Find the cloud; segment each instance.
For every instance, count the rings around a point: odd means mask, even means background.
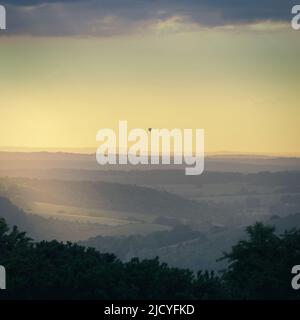
[[[5,34],[12,35],[59,36],[109,36],[142,32],[148,29],[170,28],[174,30],[186,29],[187,26],[212,27],[242,25],[260,23],[267,21],[278,23],[291,21],[291,7],[298,1],[290,0],[161,0],[42,0],[2,0],[7,8],[8,29]]]

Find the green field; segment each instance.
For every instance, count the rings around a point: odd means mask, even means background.
[[[122,212],[103,210],[98,210],[68,206],[59,205],[40,202],[34,202],[26,208],[27,213],[37,215],[48,218],[62,220],[64,221],[77,222],[83,225],[92,224],[97,231],[97,235],[115,236],[137,234],[146,234],[157,231],[170,229],[166,226],[151,223],[156,217],[154,216],[141,214]]]

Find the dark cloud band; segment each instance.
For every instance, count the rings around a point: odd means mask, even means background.
[[[290,0],[174,0],[55,0],[3,0],[3,4],[7,6],[8,28],[6,34],[24,34],[50,36],[79,35],[92,35],[109,36],[117,34],[131,33],[146,27],[153,23],[165,21],[175,16],[182,17],[183,23],[190,23],[201,26],[210,27],[253,23],[264,21],[285,22],[291,20],[291,8],[298,1]]]

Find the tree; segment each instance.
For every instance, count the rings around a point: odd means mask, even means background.
[[[291,273],[292,267],[300,262],[300,230],[294,230],[287,232],[280,236],[276,234],[274,228],[260,223],[256,223],[246,229],[249,239],[241,241],[233,247],[230,253],[225,253],[223,259],[227,259],[229,263],[227,270],[223,274],[223,280],[226,287],[228,287],[231,297],[239,299],[290,299],[299,298],[299,293],[291,289]]]
[[[170,267],[158,259],[140,260],[135,258],[125,264],[112,254],[102,254],[93,248],[86,248],[74,243],[61,243],[57,241],[35,243],[15,227],[11,231],[3,219],[0,222],[0,264],[6,266],[7,276],[7,289],[4,294],[9,298],[44,299],[191,299],[291,299],[299,298],[299,293],[291,288],[292,277],[291,273],[292,267],[300,262],[300,230],[292,230],[279,236],[275,232],[274,228],[258,223],[247,228],[248,239],[238,242],[229,253],[225,253],[223,259],[228,260],[228,267],[221,276],[208,272],[199,271],[196,276],[192,271]],[[0,292],[0,299],[4,293]]]

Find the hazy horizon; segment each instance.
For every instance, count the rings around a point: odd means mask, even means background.
[[[76,148],[72,147],[58,148],[52,147],[54,148],[33,147],[28,147],[2,146],[0,146],[0,152],[9,153],[60,153],[73,154],[92,155],[96,154],[96,148],[88,147],[84,147]],[[218,156],[223,157],[221,156],[228,157],[233,156],[266,157],[279,157],[296,158],[300,157],[300,152],[288,153],[290,152],[266,152],[230,151],[224,150],[222,151],[205,151],[205,156]]]

